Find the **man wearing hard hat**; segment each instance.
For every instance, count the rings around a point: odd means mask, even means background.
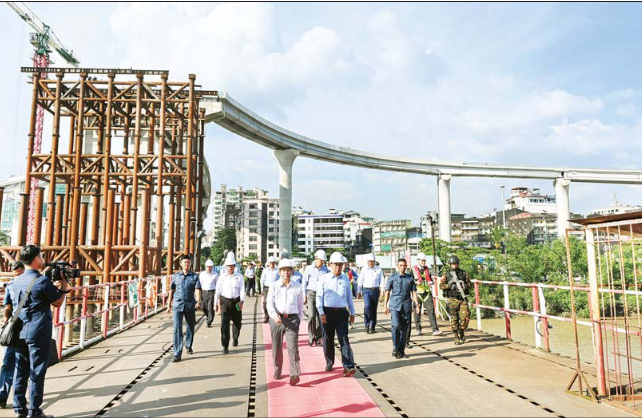
[[[320,344],[322,337],[322,329],[316,304],[316,291],[319,279],[330,271],[325,264],[327,258],[325,250],[318,250],[315,254],[315,260],[313,264],[305,268],[302,281],[304,298],[304,303],[307,303],[309,320],[308,325],[308,342],[310,346]]]
[[[245,270],[244,274],[247,279],[246,286],[246,296],[255,296],[255,289],[256,273],[256,269],[255,264],[252,260]]]
[[[285,335],[290,366],[290,385],[294,386],[299,382],[301,373],[299,365],[298,334],[303,315],[303,292],[300,284],[292,280],[294,264],[290,259],[282,259],[279,263],[279,271],[280,279],[271,285],[268,293],[267,304],[272,342],[272,350],[275,373],[273,377],[277,380],[281,378],[281,374],[283,362],[283,355],[282,344]]]
[[[202,291],[202,308],[204,313],[207,318],[207,327],[210,328],[215,316],[215,296],[216,286],[219,274],[213,270],[214,264],[212,260],[208,259],[205,264],[206,270],[199,273],[199,278]]]
[[[216,306],[216,312],[221,314],[221,340],[224,354],[229,353],[230,329],[230,320],[233,324],[232,331],[233,347],[238,346],[238,340],[242,324],[242,311],[245,298],[245,285],[243,277],[240,273],[235,272],[236,260],[233,252],[229,251],[227,255],[224,264],[224,271],[220,276],[216,288],[215,300]]]
[[[439,336],[444,334],[439,330],[436,317],[433,298],[434,283],[430,274],[429,269],[426,264],[426,255],[421,251],[417,256],[417,265],[412,268],[413,274],[417,287],[419,310],[419,314],[415,313],[415,325],[418,335],[422,335],[421,314],[424,304],[429,318],[433,336]],[[406,342],[410,340],[412,324],[411,322],[408,327],[408,334]]]
[[[323,346],[326,363],[325,371],[331,371],[335,360],[334,339],[336,331],[341,349],[344,377],[352,376],[356,371],[353,354],[349,341],[348,334],[349,325],[354,324],[355,312],[353,297],[348,277],[341,273],[345,259],[340,252],[335,252],[330,256],[331,272],[321,277],[318,282],[316,296],[316,303],[323,329]]]
[[[376,333],[375,328],[377,321],[377,313],[378,303],[381,292],[381,287],[383,283],[383,271],[377,266],[375,266],[375,254],[367,254],[365,258],[367,265],[362,269],[358,279],[358,297],[364,296],[364,316],[366,333]]]
[[[279,280],[279,272],[276,266],[276,261],[273,256],[269,256],[267,260],[267,266],[263,269],[260,280],[262,288],[263,298],[264,323],[267,323],[269,319],[267,308],[267,297],[270,285],[275,282]]]
[[[201,287],[199,279],[195,272],[190,269],[191,265],[191,259],[189,255],[183,255],[180,260],[181,270],[173,275],[171,280],[168,311],[173,314],[173,327],[174,353],[173,362],[177,362],[181,361],[183,346],[183,318],[186,324],[185,343],[188,354],[193,354],[193,342],[195,330],[196,316],[196,310],[200,308],[201,292]]]

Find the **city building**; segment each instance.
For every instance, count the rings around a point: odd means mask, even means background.
[[[372,252],[372,229],[375,219],[368,217],[363,217],[358,213],[353,211],[343,212],[344,246],[351,256],[355,256],[356,254],[360,254]]]
[[[345,248],[343,214],[331,209],[330,213],[318,215],[314,214],[304,214],[296,216],[293,223],[296,233],[297,241],[295,241],[298,252],[306,254],[311,254],[320,249],[328,251],[340,248]]]
[[[461,229],[461,242],[465,242],[468,246],[486,248],[492,248],[492,241],[491,233],[495,223],[495,217],[487,216],[485,217],[477,217],[465,218],[460,221]]]
[[[435,236],[438,240],[439,236],[439,213],[436,211],[432,211],[423,216],[420,219],[420,226],[422,234],[426,238],[432,238],[432,231],[434,231]],[[461,227],[460,222],[465,218],[465,214],[451,213],[451,231],[453,226],[460,229],[457,231],[459,238],[461,235]],[[430,221],[432,218],[433,227],[431,232]]]
[[[424,236],[422,232],[420,227],[411,227],[406,229],[407,248],[413,252],[417,253],[420,249],[420,243]]]
[[[263,197],[258,199],[253,199],[245,198],[241,206],[240,214],[237,223],[237,256],[239,260],[248,257],[257,258],[264,263],[270,255],[278,259],[280,255],[279,242],[279,199],[274,199]]]
[[[208,244],[211,245],[216,241],[216,234],[229,223],[230,225],[230,219],[225,215],[230,213],[228,210],[228,205],[239,210],[245,199],[258,199],[267,198],[267,192],[256,187],[250,190],[245,190],[240,186],[235,189],[228,189],[227,185],[221,184],[220,189],[214,193],[212,209],[212,226],[207,236]],[[232,224],[236,222],[233,220]]]
[[[540,189],[536,188],[517,187],[511,189],[510,197],[506,201],[504,209],[507,210],[516,208],[531,213],[557,213],[556,199],[554,195],[545,195],[541,194]]]
[[[373,243],[375,254],[381,254],[385,255],[407,250],[408,241],[406,231],[411,225],[410,220],[392,220],[390,221],[380,221],[375,223],[373,227]]]
[[[613,201],[609,207],[596,209],[590,212],[589,217],[602,216],[618,214],[631,212],[642,211],[642,206],[636,206],[625,204],[617,200],[615,193],[613,196]]]
[[[510,217],[507,221],[510,233],[516,235],[526,237],[528,244],[545,244],[557,240],[557,215],[545,213],[541,214],[529,213],[526,212]]]

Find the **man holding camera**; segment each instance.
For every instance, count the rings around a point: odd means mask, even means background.
[[[20,417],[41,417],[46,416],[40,407],[43,401],[45,376],[47,370],[51,345],[52,327],[52,317],[51,306],[58,307],[62,306],[68,286],[68,282],[60,277],[48,278],[39,272],[45,265],[40,248],[34,245],[27,245],[21,250],[20,258],[25,266],[26,271],[14,280],[13,289],[16,304],[26,297],[26,301],[19,315],[22,322],[22,327],[15,345],[16,357],[16,366],[14,390],[14,411]],[[29,409],[27,408],[26,395],[28,380],[31,380]],[[28,293],[30,287],[32,292]]]
[[[196,310],[200,308],[201,292],[201,286],[198,275],[190,269],[191,265],[191,259],[189,255],[182,255],[180,262],[182,270],[174,274],[172,277],[170,288],[168,313],[173,313],[173,324],[174,356],[172,361],[177,362],[181,361],[183,346],[183,318],[186,323],[185,344],[188,354],[193,354],[193,343],[196,320]]]

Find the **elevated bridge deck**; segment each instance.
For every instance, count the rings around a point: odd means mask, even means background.
[[[358,316],[350,337],[358,369],[354,378],[342,378],[339,366],[332,372],[322,371],[322,347],[302,348],[302,381],[297,387],[287,387],[287,355],[284,366],[284,380],[276,382],[267,374],[271,368],[269,336],[263,334],[268,330],[261,322],[261,309],[253,297],[248,299],[244,313],[240,344],[224,356],[221,351],[218,315],[212,328],[207,328],[201,319],[197,325],[193,356],[184,354],[182,363],[172,363],[171,341],[172,327],[171,316],[162,313],[65,360],[49,369],[45,391],[44,410],[56,416],[92,417],[97,416],[225,416],[236,417],[269,416],[534,416],[630,416],[626,412],[603,403],[597,404],[566,393],[564,389],[574,371],[573,360],[514,343],[473,330],[466,345],[454,346],[446,323],[440,324],[447,336],[439,337],[413,335],[408,359],[396,360],[391,357],[390,319],[381,312],[376,334],[364,333],[362,317]],[[0,410],[0,417],[12,417],[11,397],[7,409]],[[589,365],[585,368],[590,382],[596,380]],[[362,302],[357,300],[357,312],[362,312]],[[303,326],[300,342],[306,341]]]

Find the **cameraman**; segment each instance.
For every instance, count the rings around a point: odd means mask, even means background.
[[[20,257],[27,271],[14,280],[13,291],[16,298],[15,302],[19,303],[24,297],[33,279],[37,279],[19,316],[23,323],[15,348],[16,352],[16,367],[14,389],[14,411],[20,417],[27,417],[28,411],[30,417],[46,417],[40,407],[43,401],[45,376],[47,370],[50,352],[52,331],[52,315],[51,306],[60,307],[64,301],[67,285],[66,279],[53,281],[39,272],[44,266],[44,261],[40,248],[34,245],[27,245],[21,250]],[[27,409],[26,392],[29,378],[31,380],[29,409]]]

